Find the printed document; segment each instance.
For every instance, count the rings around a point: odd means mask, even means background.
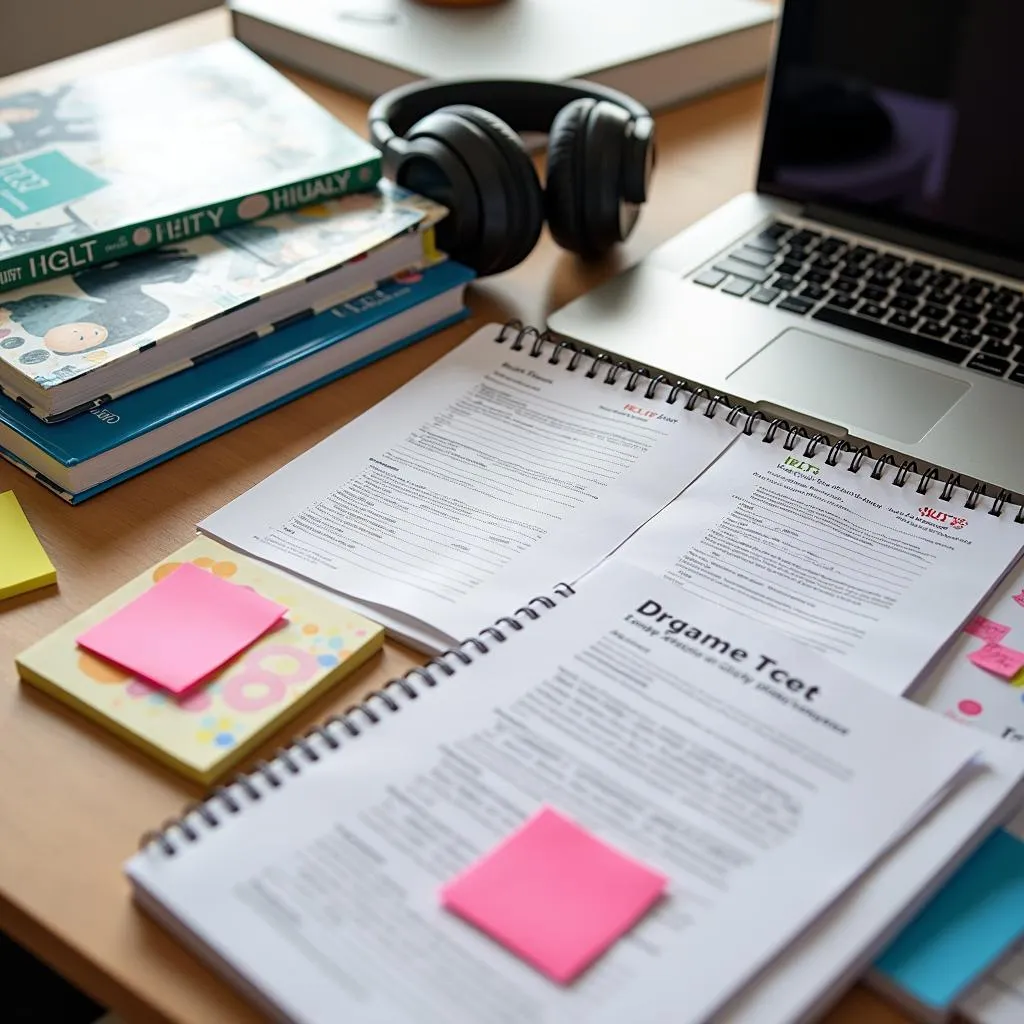
[[[369,605],[397,610],[457,642],[562,582],[572,583],[673,498],[735,438],[737,429],[666,399],[666,388],[655,399],[645,399],[643,386],[629,392],[623,376],[613,386],[585,375],[586,363],[569,372],[567,352],[558,365],[495,341],[501,328],[492,324],[360,417],[201,523],[200,529],[237,548]]]
[[[318,759],[274,789],[254,775],[263,795],[215,829],[189,818],[202,837],[190,844],[173,829],[168,838],[182,847],[173,857],[151,843],[126,866],[140,900],[165,920],[170,915],[289,1020],[311,1024],[403,1024],[561,1022],[698,1024],[776,957],[966,779],[980,744],[970,730],[873,689],[775,631],[687,594],[666,581],[624,565],[608,565],[584,582],[579,591],[414,700],[406,699],[353,739],[337,724],[338,750],[314,739]],[[440,904],[439,889],[544,807],[551,807],[624,854],[669,878],[665,896],[636,926],[572,984],[557,984]]]
[[[912,482],[896,488],[891,475],[873,481],[868,463],[856,474],[849,471],[849,452],[831,468],[822,456],[811,460],[743,434],[705,474],[616,551],[612,557],[656,572],[689,592],[776,628],[892,694],[905,692],[1012,564],[1024,543],[1024,528],[1013,523],[1009,511],[999,518],[988,515],[987,508],[965,509],[963,490],[954,501],[940,502],[936,484],[928,497],[920,495]]]
[[[949,718],[985,732],[1002,741],[1024,762],[1024,672],[1010,681],[983,669],[971,660],[971,656],[991,643],[1014,652],[1024,648],[1024,566],[1017,566],[983,605],[980,612],[956,638],[913,697],[917,702]],[[959,1010],[977,1024],[1019,1024],[1024,1018],[1024,948],[1023,944],[972,989],[960,1003]],[[1005,826],[1007,832],[1024,842],[1024,814],[1022,810]]]

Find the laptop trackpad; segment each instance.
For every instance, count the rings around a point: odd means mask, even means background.
[[[844,427],[855,433],[863,430],[905,442],[918,442],[970,387],[968,382],[798,329],[788,329],[729,375],[731,389],[753,400],[762,401]]]

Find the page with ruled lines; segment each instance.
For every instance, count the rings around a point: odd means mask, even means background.
[[[567,352],[556,366],[549,363],[551,345],[539,357],[497,341],[501,328],[491,324],[372,409],[201,523],[200,529],[237,548],[363,602],[400,611],[458,641],[563,581],[571,583],[670,501],[736,437],[736,427],[684,407],[686,398],[669,404],[667,386],[648,399],[643,386],[627,391],[625,374],[609,385],[604,374],[587,377],[588,361],[570,371]]]
[[[880,479],[872,479],[868,463],[857,474],[848,471],[852,455],[846,453],[833,468],[825,462],[826,449],[810,460],[745,434],[692,486],[635,534],[612,556],[663,575],[684,590],[777,628],[866,680],[893,693],[904,693],[1017,559],[1024,541],[1024,527],[1013,522],[1013,509],[998,517],[987,514],[988,504],[965,510],[963,489],[946,503],[938,500],[939,485],[922,497],[913,478],[901,487],[894,486],[892,468]]]
[[[180,921],[182,935],[207,958],[212,954],[274,1007],[274,1019],[313,1024],[705,1024],[720,1005],[777,957],[877,861],[959,788],[982,743],[970,731],[866,685],[775,631],[680,592],[664,580],[622,565],[602,568],[570,598],[415,700],[408,700],[353,738],[337,725],[338,749],[315,737],[317,756],[273,790],[261,775],[235,817],[211,800],[220,828],[192,816],[193,842],[173,826],[164,838],[177,853],[151,842],[126,866],[138,899],[164,920]],[[581,975],[560,984],[442,905],[439,889],[513,833],[545,806],[668,880],[663,899]]]

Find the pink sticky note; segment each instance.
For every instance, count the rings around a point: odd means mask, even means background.
[[[982,616],[975,616],[964,629],[966,633],[993,644],[999,643],[1010,631],[1010,627],[998,623]]]
[[[1024,665],[1024,652],[995,643],[990,643],[971,654],[968,659],[974,664],[1005,679],[1012,679]]]
[[[172,692],[180,693],[218,669],[281,619],[287,608],[257,594],[251,589],[233,584],[187,562],[156,583],[152,588],[77,638],[78,645]]]
[[[545,808],[490,852],[441,889],[442,906],[467,920],[557,982],[569,983],[620,937],[662,896],[668,879],[624,855],[549,808]]]

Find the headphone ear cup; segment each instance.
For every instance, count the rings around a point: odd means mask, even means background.
[[[629,115],[613,103],[593,99],[575,100],[556,116],[549,138],[549,166],[545,198],[547,219],[553,235],[563,247],[589,258],[602,256],[617,243],[625,240],[635,222],[635,213],[629,215],[621,193],[624,147],[629,128]]]
[[[524,260],[537,244],[544,222],[543,193],[535,168],[518,135],[499,117],[482,108],[465,105],[452,105],[441,110],[464,119],[481,132],[490,144],[485,156],[492,164],[487,176],[495,174],[501,182],[501,189],[482,188],[481,258],[480,262],[491,268],[483,273],[495,274],[510,269]],[[472,159],[468,163],[471,173],[476,174],[478,166]]]
[[[554,240],[563,249],[582,254],[586,248],[581,229],[582,213],[580,205],[582,198],[582,188],[578,181],[582,159],[583,129],[594,100],[585,98],[572,101],[559,111],[550,127],[547,148],[547,165],[545,191],[545,213],[548,226]]]
[[[452,105],[426,115],[405,133],[405,153],[395,174],[397,183],[446,205],[450,212],[437,226],[437,245],[455,260],[472,268],[480,276],[499,273],[520,263],[535,246],[543,224],[543,196],[537,175],[517,135],[498,118],[474,106]]]
[[[420,135],[406,145],[391,174],[397,184],[444,206],[449,212],[435,227],[435,237],[438,247],[453,258],[476,270],[473,259],[480,247],[480,202],[476,184],[465,165],[441,139]]]

